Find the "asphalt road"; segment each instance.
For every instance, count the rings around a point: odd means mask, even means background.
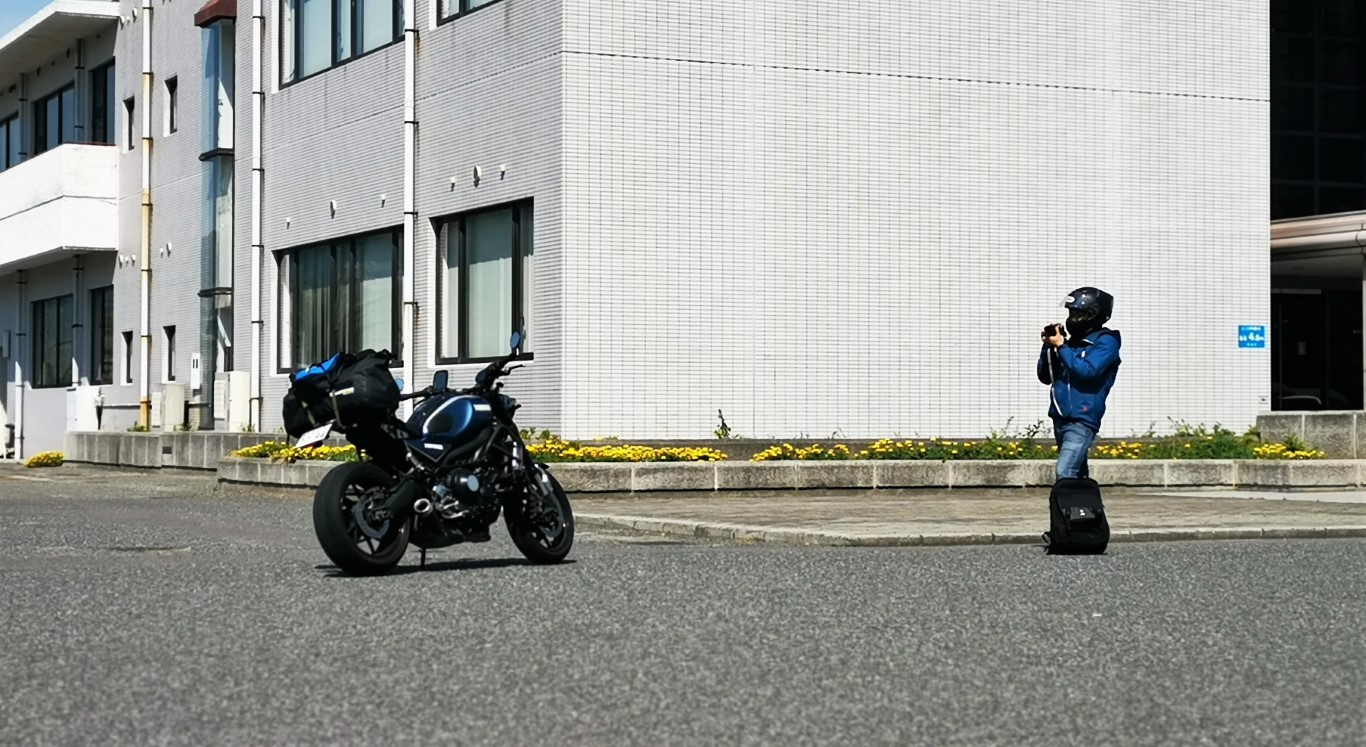
[[[441,552],[428,567],[373,580],[338,577],[315,544],[305,499],[211,492],[206,478],[90,470],[0,471],[0,743],[18,745],[541,744],[1342,745],[1366,743],[1366,540],[1334,540],[1127,544],[1100,558],[1051,558],[1028,546],[884,549],[735,546],[667,542],[583,533],[568,565],[526,566],[506,538]]]

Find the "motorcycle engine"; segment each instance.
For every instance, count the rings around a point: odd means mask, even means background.
[[[435,507],[445,518],[454,518],[460,510],[479,506],[484,502],[485,486],[476,473],[465,469],[452,470],[433,490]]]

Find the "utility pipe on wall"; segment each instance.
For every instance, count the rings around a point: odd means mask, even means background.
[[[78,254],[73,257],[72,280],[73,303],[72,308],[72,318],[73,335],[71,349],[71,374],[70,383],[73,388],[79,386],[81,375],[80,362],[85,345],[88,336],[80,333],[84,327],[79,320],[86,318],[83,312],[82,301],[84,295],[82,278],[83,270],[83,258]]]
[[[261,428],[261,406],[262,304],[262,263],[264,251],[262,239],[262,115],[264,95],[262,69],[264,22],[262,0],[252,0],[252,83],[251,106],[252,131],[251,154],[251,280],[252,287],[250,408],[247,422],[250,429],[258,433]]]
[[[152,37],[152,11],[151,0],[142,0],[142,11],[141,138],[141,210],[140,263],[139,267],[141,308],[140,313],[140,423],[144,430],[150,430],[150,288],[151,281],[150,256],[150,242],[152,203],[151,192],[151,115],[152,69],[151,65]]]
[[[16,312],[15,316],[17,328],[10,353],[14,360],[16,397],[15,418],[16,425],[15,448],[16,458],[22,460],[25,456],[24,448],[25,420],[25,396],[28,383],[25,378],[24,357],[31,349],[25,330],[27,329],[25,315],[27,309],[26,272],[20,269],[17,273]]]
[[[417,308],[415,298],[415,260],[414,255],[416,220],[415,197],[415,144],[417,123],[415,115],[415,58],[417,34],[414,0],[404,0],[403,7],[405,34],[404,143],[404,224],[402,243],[403,265],[403,281],[402,356],[404,363],[404,392],[409,393],[417,388],[413,382],[417,352],[415,344]],[[404,416],[411,416],[413,402],[407,399],[404,403]]]

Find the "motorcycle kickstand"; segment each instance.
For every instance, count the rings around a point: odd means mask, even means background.
[[[425,569],[426,548],[420,548],[420,569]]]

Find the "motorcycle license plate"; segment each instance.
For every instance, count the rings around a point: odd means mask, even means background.
[[[304,448],[321,444],[327,437],[330,434],[333,424],[330,422],[309,431],[299,438],[296,444],[296,448]]]

